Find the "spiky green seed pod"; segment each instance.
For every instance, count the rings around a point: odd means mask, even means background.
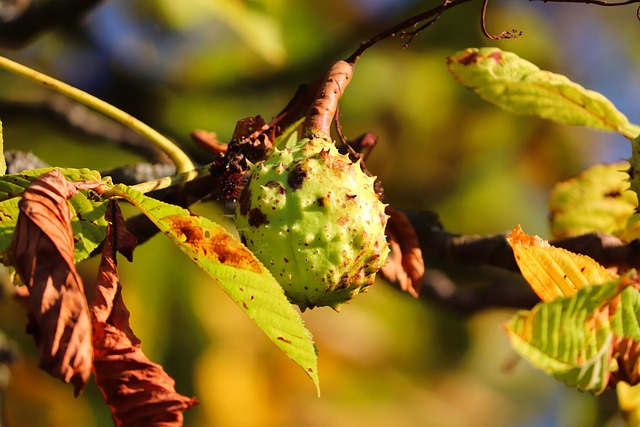
[[[276,151],[265,161],[253,166],[250,180],[241,193],[236,212],[236,224],[242,240],[280,283],[289,299],[303,310],[319,306],[330,306],[336,309],[374,282],[376,274],[385,263],[389,250],[385,235],[386,218],[385,207],[374,190],[374,178],[363,173],[359,161],[354,163],[346,156],[339,153],[333,143],[328,139],[317,137],[298,141],[293,147]]]

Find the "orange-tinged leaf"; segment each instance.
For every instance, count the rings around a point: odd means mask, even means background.
[[[221,233],[214,229],[204,229],[194,217],[186,217],[182,215],[171,215],[162,218],[172,232],[178,242],[188,248],[196,257],[203,257],[235,268],[249,270],[256,273],[261,273],[263,268],[250,251],[228,233]]]
[[[94,337],[94,360],[93,369],[95,380],[111,410],[117,426],[145,427],[150,426],[178,427],[183,425],[183,411],[197,404],[197,400],[175,392],[174,381],[161,366],[150,361],[144,354],[140,345],[140,341],[134,334],[129,325],[129,312],[123,302],[115,255],[116,250],[122,253],[131,254],[135,245],[135,238],[124,228],[124,221],[116,202],[111,201],[107,214],[107,219],[110,223],[107,230],[107,237],[104,244],[96,288],[97,292],[91,308]]]
[[[74,239],[70,221],[71,217],[68,201],[76,192],[75,186],[67,181],[59,171],[55,170],[44,174],[33,181],[25,191],[19,204],[20,211],[12,243],[12,248],[16,270],[29,290],[29,304],[31,327],[40,351],[39,366],[53,376],[74,384],[76,395],[82,391],[90,375],[92,359],[91,325],[82,282],[74,264]]]
[[[570,297],[578,290],[586,286],[601,284],[619,277],[588,256],[573,253],[561,248],[554,247],[540,237],[526,235],[518,225],[507,238],[513,250],[515,258],[523,276],[541,299],[546,302],[562,297]]]

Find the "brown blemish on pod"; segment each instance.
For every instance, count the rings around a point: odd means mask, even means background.
[[[262,225],[268,224],[269,222],[266,215],[258,208],[254,208],[249,211],[248,215],[248,219],[249,225],[254,227],[258,227]]]

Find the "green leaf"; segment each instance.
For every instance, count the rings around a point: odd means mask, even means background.
[[[531,311],[519,311],[505,326],[513,348],[533,365],[545,371],[570,386],[597,394],[603,392],[607,386],[623,381],[638,383],[637,365],[638,357],[631,348],[636,348],[640,338],[640,293],[627,277],[599,286],[590,286],[582,289],[569,298],[562,298],[536,305]]]
[[[555,238],[571,237],[598,231],[610,234],[620,233],[626,229],[628,220],[633,215],[638,204],[637,195],[630,191],[627,172],[629,164],[625,162],[593,166],[573,178],[556,184],[551,194],[549,202],[550,222],[551,232]]]
[[[630,123],[625,115],[618,111],[610,101],[599,93],[587,89],[571,81],[563,75],[541,70],[535,65],[510,52],[503,51],[497,48],[469,48],[456,54],[448,59],[449,70],[462,85],[474,91],[479,97],[504,109],[518,114],[541,117],[561,124],[585,126],[601,130],[618,132],[630,139],[640,135],[640,127]]]
[[[81,190],[69,201],[72,215],[71,223],[75,241],[74,262],[79,262],[87,258],[101,243],[105,239],[107,223],[104,217],[106,211],[107,201],[90,198],[90,192]],[[44,173],[50,171],[55,168],[44,168],[40,169],[30,170],[17,174],[0,176],[0,258],[6,258],[7,253],[10,249],[14,230],[19,213],[18,204],[21,195],[31,182]],[[99,173],[88,169],[59,169],[67,180],[74,182],[85,181],[103,181]]]
[[[285,129],[277,136],[273,142],[273,147],[280,149],[289,148],[297,142],[298,138],[298,134],[297,129],[301,126],[305,119],[305,117],[302,117],[290,125]]]
[[[220,225],[208,219],[194,215],[185,209],[155,200],[125,185],[116,185],[113,189],[114,193],[124,198],[139,209],[192,260],[215,281],[264,332],[278,346],[303,369],[314,382],[319,391],[319,380],[317,372],[317,353],[311,334],[305,327],[300,315],[287,300],[280,285],[270,273],[255,257],[252,252],[243,245]]]

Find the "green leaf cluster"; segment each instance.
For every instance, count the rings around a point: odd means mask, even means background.
[[[531,311],[520,311],[505,326],[513,347],[519,354],[533,365],[544,370],[566,384],[580,390],[601,394],[614,380],[638,380],[634,374],[637,367],[638,354],[625,354],[620,343],[630,339],[634,343],[640,343],[640,295],[637,288],[631,285],[628,278],[623,278],[618,281],[597,286],[590,286],[580,290],[572,296],[538,304]],[[630,373],[625,366],[626,356],[632,360]]]

